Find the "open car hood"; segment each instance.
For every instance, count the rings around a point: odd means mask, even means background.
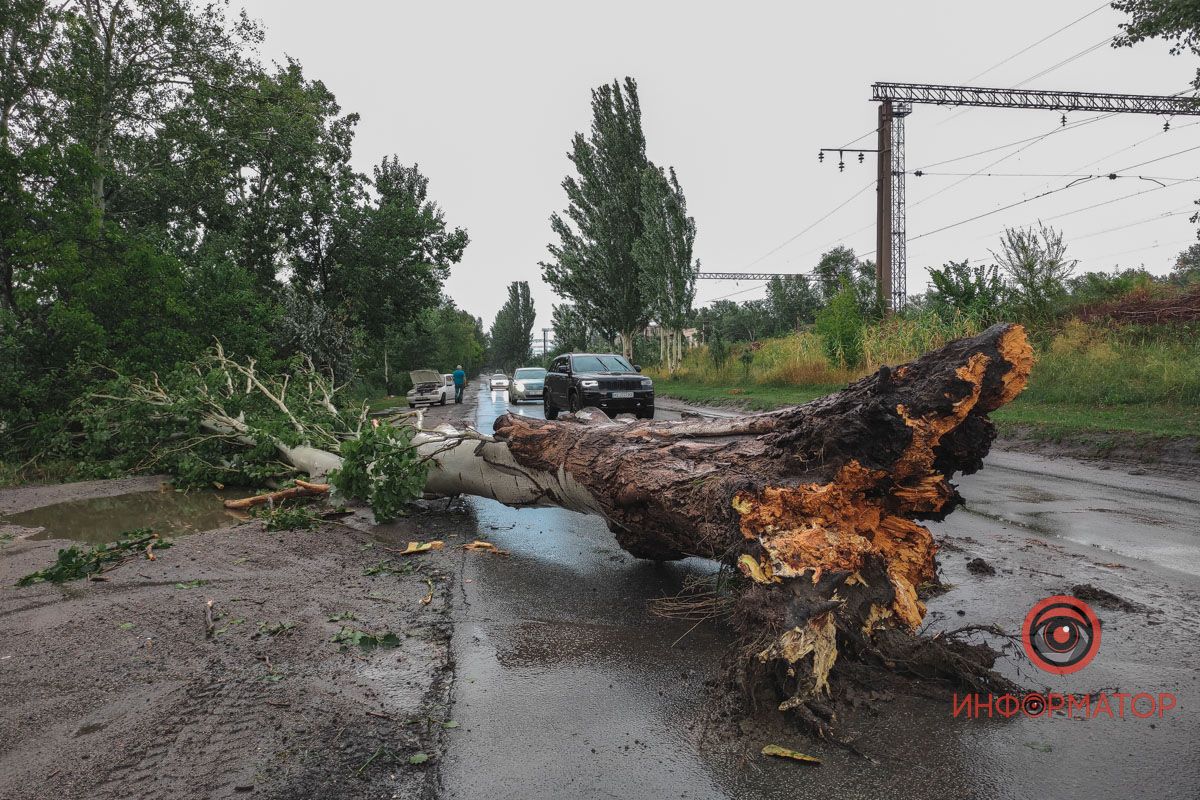
[[[414,386],[424,383],[433,383],[442,384],[442,379],[441,374],[432,370],[423,369],[410,371],[409,374]]]

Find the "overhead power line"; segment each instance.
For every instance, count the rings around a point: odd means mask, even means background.
[[[1084,49],[1050,67],[1043,70],[1016,84],[1018,88],[1026,85],[1037,79],[1061,68],[1111,43],[1115,37],[1109,36],[1099,42]]]
[[[967,84],[1010,62],[1021,55],[1031,50],[1109,6],[1109,2],[1105,2],[1083,15],[1027,46],[996,63],[966,80]]]

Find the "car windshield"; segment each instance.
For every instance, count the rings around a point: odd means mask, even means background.
[[[544,379],[547,370],[539,368],[523,368],[516,371],[513,378],[530,380],[537,379]]]
[[[572,367],[574,371],[581,372],[634,372],[633,368],[622,356],[610,355],[596,355],[576,356],[572,357]]]

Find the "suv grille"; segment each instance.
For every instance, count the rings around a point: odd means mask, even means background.
[[[642,388],[641,379],[612,379],[608,380],[604,380],[601,388],[611,391],[615,390],[619,391],[624,390],[636,390]]]

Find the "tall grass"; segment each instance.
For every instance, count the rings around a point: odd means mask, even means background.
[[[1071,320],[1056,333],[1044,329],[1037,339],[1037,361],[1028,387],[1020,399],[1030,402],[1103,406],[1149,404],[1200,406],[1200,346],[1187,337],[1119,334],[1100,325]],[[689,350],[676,377],[681,381],[717,387],[838,387],[883,366],[907,362],[954,339],[979,333],[979,325],[966,317],[944,322],[933,314],[891,319],[867,326],[863,332],[864,366],[855,370],[831,363],[819,335],[805,332],[755,343],[732,345],[724,362],[716,365],[704,345]],[[746,365],[741,356],[748,350],[753,356]],[[660,372],[654,376],[664,381],[668,377]]]
[[[858,371],[847,370],[828,361],[821,338],[812,333],[805,332],[784,337],[768,339],[751,344],[733,344],[722,364],[716,364],[707,346],[694,347],[686,353],[676,376],[679,380],[715,386],[734,386],[746,384],[777,386],[815,385],[829,386],[842,384],[858,376]],[[752,354],[748,365],[743,362],[743,355],[748,351]],[[664,372],[659,371],[654,374],[660,380],[668,378]]]
[[[1039,354],[1039,359],[1023,398],[1035,402],[1119,405],[1158,403],[1185,405],[1200,405],[1200,347],[1193,341],[1175,341],[1164,338],[1135,338],[1124,336],[1099,325],[1070,320]]]
[[[893,365],[911,360],[925,353],[943,346],[952,340],[977,334],[980,330],[978,322],[964,316],[957,316],[948,322],[935,314],[927,313],[911,317],[893,317],[866,327],[863,332],[863,350],[866,372],[873,372],[883,365]]]

